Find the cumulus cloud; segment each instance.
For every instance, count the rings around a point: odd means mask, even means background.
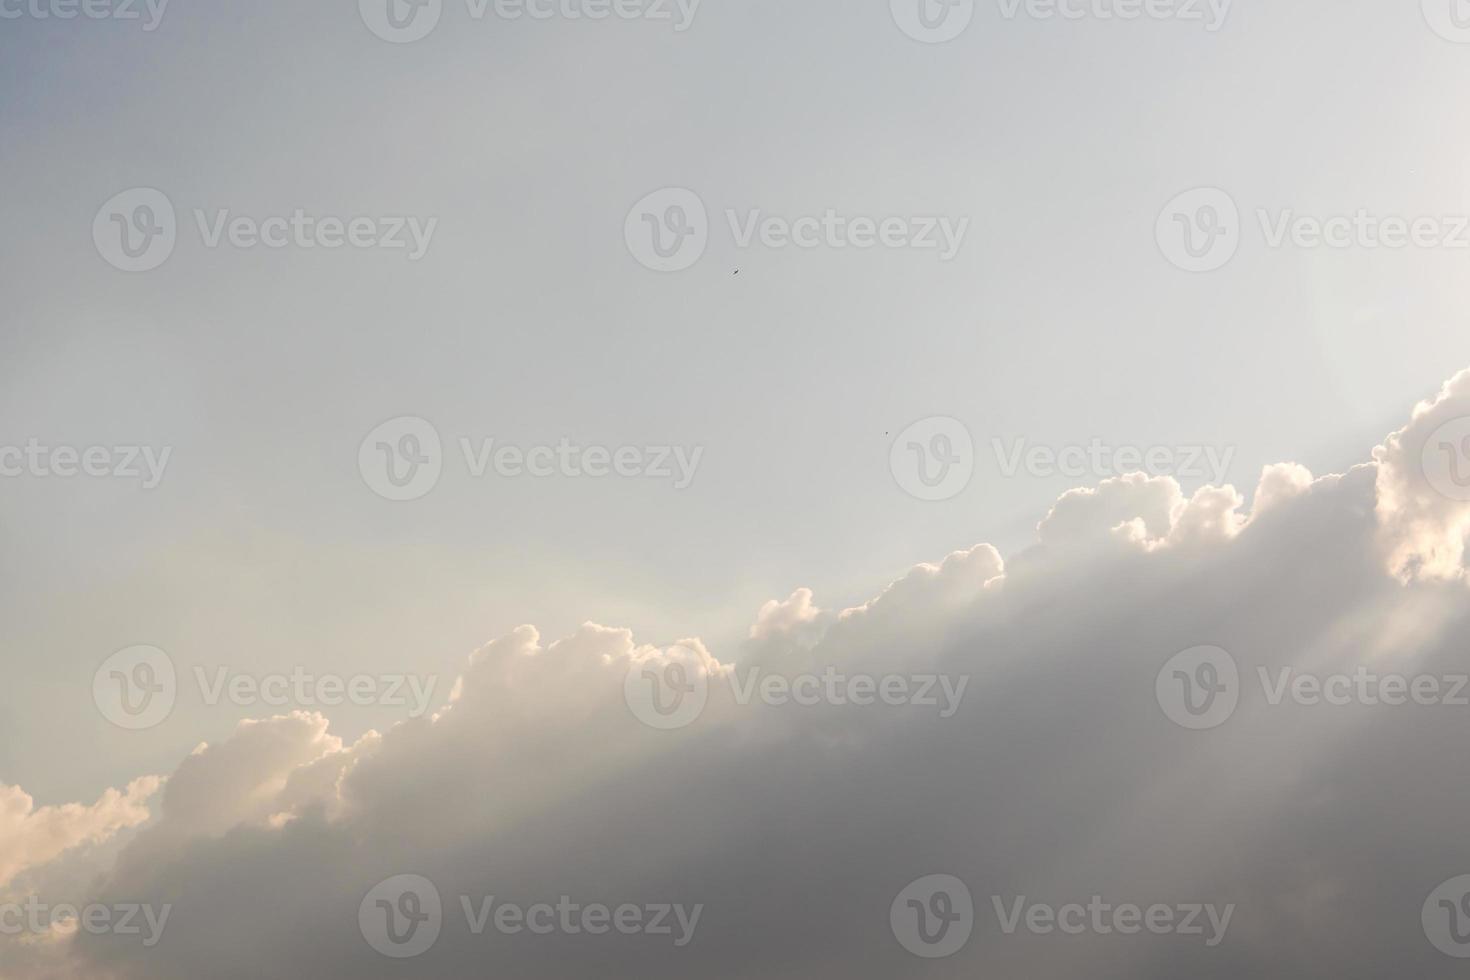
[[[184,760],[169,781],[156,819],[131,842],[91,893],[96,902],[170,903],[168,935],[151,949],[125,936],[78,933],[48,947],[47,969],[67,978],[322,977],[804,977],[1168,978],[1454,976],[1461,966],[1432,945],[1420,915],[1436,886],[1470,870],[1470,843],[1462,829],[1470,767],[1462,748],[1470,708],[1448,703],[1306,703],[1282,692],[1299,676],[1405,675],[1450,680],[1469,671],[1462,642],[1470,611],[1464,576],[1466,509],[1432,467],[1435,433],[1470,411],[1470,375],[1460,375],[1358,468],[1318,478],[1292,463],[1266,468],[1248,506],[1234,487],[1206,487],[1187,496],[1172,479],[1130,475],[1063,496],[1039,525],[1036,545],[1006,560],[985,544],[912,569],[863,606],[828,612],[807,589],[761,608],[743,648],[713,652],[695,638],[649,646],[624,630],[591,625],[550,644],[527,625],[477,650],[441,711],[344,746],[321,716],[297,714],[254,722]],[[1231,908],[1218,944],[1190,934],[1006,930],[996,905],[1090,903]],[[475,911],[493,903],[700,908],[686,945],[658,932],[475,931]],[[973,933],[946,959],[915,958],[892,928],[895,900],[913,881],[941,873],[965,884],[974,901]],[[400,874],[431,883],[440,901],[434,942],[410,960],[384,956],[367,938],[359,912],[421,914],[423,906],[376,905],[374,888]],[[1236,704],[1216,725],[1180,725],[1161,694],[1176,655],[1199,647],[1228,654]],[[967,681],[960,709],[946,717],[917,694],[938,678]],[[650,725],[633,694],[663,678],[679,697],[651,703],[679,726]]]
[[[1463,579],[1465,572],[1465,541],[1470,532],[1470,472],[1461,472],[1470,455],[1470,424],[1466,423],[1467,403],[1470,399],[1470,369],[1449,380],[1435,398],[1415,406],[1411,423],[1393,434],[1373,454],[1378,465],[1377,508],[1392,571],[1403,578]]]
[[[75,848],[104,841],[120,831],[144,823],[149,817],[148,800],[158,789],[161,781],[154,776],[133,780],[124,790],[110,789],[92,805],[71,804],[37,808],[32,797],[17,786],[0,785],[0,890],[25,869],[44,864]]]
[[[823,626],[823,611],[814,604],[812,589],[799,587],[787,600],[771,600],[764,604],[750,630],[750,639],[758,641],[790,636],[799,642],[804,639],[814,639],[820,636]]]

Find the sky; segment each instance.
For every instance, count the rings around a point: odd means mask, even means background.
[[[0,664],[0,976],[191,977],[229,950],[240,976],[461,976],[497,959],[519,975],[691,973],[714,976],[1072,976],[1084,961],[1130,976],[1371,975],[1397,963],[1437,977],[1458,965],[1430,938],[1431,890],[1470,869],[1456,830],[1455,709],[1411,705],[1270,703],[1257,671],[1454,673],[1464,602],[1462,469],[1470,474],[1469,382],[1470,199],[1461,111],[1470,78],[1470,11],[1454,0],[1147,1],[425,0],[311,4],[0,0]],[[686,947],[645,934],[474,935],[460,898],[532,903],[559,897],[705,908]],[[999,930],[995,902],[1089,900],[1236,906],[1223,940]],[[56,926],[5,935],[5,904],[30,898],[176,909],[156,946]],[[439,941],[414,957],[368,928],[374,886],[408,873],[435,883],[445,920]],[[1240,704],[1217,728],[1161,710],[1178,672],[1207,691],[1228,662]],[[906,932],[911,898],[938,923],[962,895],[938,873],[969,887],[976,934],[949,956]],[[905,680],[902,704],[857,704],[827,670]]]

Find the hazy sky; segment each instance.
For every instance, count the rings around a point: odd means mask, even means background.
[[[196,676],[389,675],[434,679],[424,707],[440,710],[473,650],[533,623],[547,645],[598,622],[657,648],[698,637],[718,662],[738,662],[761,604],[809,587],[824,611],[862,605],[916,565],[986,542],[1008,561],[1039,542],[1037,526],[1061,494],[1149,465],[1184,489],[1229,482],[1249,499],[1268,463],[1297,462],[1314,474],[1347,473],[1470,360],[1464,301],[1470,277],[1470,143],[1462,121],[1470,69],[1470,12],[1443,2],[1155,0],[1135,19],[1126,0],[1023,2],[684,0],[573,0],[481,7],[473,0],[129,4],[93,0],[72,20],[66,0],[0,0],[0,664],[0,788],[21,787],[39,807],[94,800],[141,777],[174,773],[199,743],[224,744],[242,719],[320,709],[347,747],[422,712],[400,704],[208,703]],[[178,672],[177,698],[164,722],[120,730],[93,696],[105,660],[139,644],[164,651]],[[1207,624],[1301,610],[1229,605],[1215,596],[1137,658],[1220,641]],[[29,463],[25,448],[89,450],[140,475],[59,476]],[[935,644],[902,655],[944,663],[972,621],[920,611]],[[837,976],[841,963],[812,966],[798,937],[761,975]],[[1381,473],[1326,509],[1385,516]],[[1035,588],[1045,602],[1066,605],[1086,590],[1067,570]],[[942,733],[945,740],[1007,736],[990,721]],[[428,492],[392,484],[423,453]],[[1315,242],[1311,226],[1339,218],[1344,247]],[[770,746],[731,760],[754,784]],[[1179,574],[1224,578],[1237,554]],[[1323,589],[1344,617],[1363,591]],[[515,712],[556,712],[555,686]],[[852,736],[904,757],[884,730]],[[1047,452],[1086,460],[1076,472],[1046,466]],[[764,826],[756,813],[729,819],[736,835]],[[1302,516],[1301,540],[1322,546],[1321,526]],[[782,630],[818,626],[797,605]],[[389,774],[361,799],[395,798]],[[130,257],[124,239],[172,247]],[[1003,787],[1047,794],[1006,769]],[[547,800],[566,772],[546,760]],[[1126,498],[1116,524],[1150,506]],[[1056,628],[1088,636],[1082,613]],[[1085,804],[1056,798],[1058,822]],[[1342,638],[1315,619],[1301,633]],[[1415,240],[1389,248],[1397,221]],[[806,759],[773,781],[796,785]],[[1433,526],[1454,540],[1458,515]]]

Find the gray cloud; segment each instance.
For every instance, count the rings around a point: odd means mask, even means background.
[[[745,647],[726,655],[686,639],[679,654],[637,644],[630,632],[591,625],[553,644],[525,626],[476,652],[444,710],[343,746],[320,716],[299,714],[244,724],[229,740],[197,750],[169,779],[153,822],[129,842],[93,891],[94,901],[172,904],[166,936],[151,949],[126,936],[84,934],[45,945],[45,967],[60,977],[176,978],[295,977],[826,977],[1164,978],[1453,976],[1460,966],[1426,939],[1420,909],[1441,881],[1470,871],[1470,841],[1461,829],[1469,764],[1462,750],[1468,706],[1269,703],[1258,671],[1451,675],[1468,671],[1461,639],[1470,620],[1462,561],[1468,506],[1443,496],[1417,465],[1431,432],[1470,408],[1470,374],[1462,374],[1374,454],[1374,462],[1316,480],[1294,465],[1268,468],[1247,511],[1234,489],[1206,488],[1186,498],[1172,480],[1129,476],[1064,496],[1040,525],[1037,545],[1006,562],[984,545],[914,569],[865,606],[832,613],[805,591],[765,606]],[[991,900],[1086,904],[1095,895],[1110,903],[1234,906],[1228,930],[1216,947],[1190,935],[1004,934]],[[459,898],[479,901],[702,906],[692,941],[680,949],[665,935],[471,934]],[[952,718],[914,704],[739,704],[731,680],[756,667],[767,673],[969,677],[965,700]],[[891,933],[889,906],[910,881],[935,873],[958,877],[973,893],[977,925],[967,945],[948,959],[918,960]],[[443,929],[431,949],[410,960],[380,956],[360,932],[358,906],[379,881],[406,873],[429,878],[444,901]],[[1194,732],[1174,724],[1156,699],[1155,678],[1172,655],[1203,644],[1226,649],[1239,667],[1239,707],[1218,727]],[[688,727],[659,732],[638,720],[624,696],[629,669],[679,661],[709,684],[708,705]],[[36,945],[0,944],[10,972],[38,969]]]

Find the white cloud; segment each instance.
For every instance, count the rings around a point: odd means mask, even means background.
[[[44,864],[75,848],[104,841],[121,830],[139,825],[149,818],[148,800],[158,789],[161,781],[154,776],[133,780],[124,790],[108,789],[96,803],[36,807],[33,798],[17,786],[0,785],[0,889],[26,869]]]
[[[1393,434],[1373,453],[1378,465],[1378,515],[1391,569],[1403,578],[1461,579],[1465,572],[1465,541],[1470,532],[1470,494],[1450,494],[1462,489],[1453,482],[1463,474],[1446,472],[1444,452],[1448,451],[1458,459],[1464,455],[1464,446],[1440,441],[1453,432],[1457,437],[1466,434],[1454,426],[1470,414],[1470,370],[1463,371],[1446,383],[1435,399],[1415,406],[1411,423]]]
[[[299,714],[242,725],[230,739],[192,754],[169,780],[157,820],[130,843],[95,895],[175,904],[167,938],[147,951],[116,936],[79,936],[57,948],[71,977],[113,970],[119,978],[576,976],[849,978],[912,975],[921,967],[888,932],[892,899],[917,877],[946,873],[967,882],[983,919],[996,895],[1064,902],[1235,904],[1229,935],[1212,949],[1177,936],[1007,936],[985,921],[962,952],[933,966],[933,976],[1028,977],[1448,976],[1452,964],[1425,941],[1419,918],[1423,898],[1444,879],[1470,870],[1463,825],[1467,708],[1270,705],[1256,680],[1261,670],[1461,672],[1470,594],[1462,584],[1466,506],[1443,498],[1415,467],[1428,433],[1468,406],[1470,375],[1461,375],[1362,467],[1318,479],[1291,463],[1264,471],[1250,513],[1235,489],[1206,487],[1187,497],[1173,480],[1132,475],[1064,495],[1038,527],[1038,545],[1005,561],[986,544],[910,570],[870,602],[832,615],[805,588],[761,608],[744,649],[720,653],[686,638],[678,655],[593,623],[550,645],[526,625],[475,652],[445,709],[344,747],[321,716]],[[680,949],[651,936],[473,935],[460,915],[459,895],[518,902],[681,903],[705,907],[694,941]],[[952,719],[905,704],[737,704],[724,680],[757,663],[766,671],[969,676],[969,697]],[[428,877],[443,895],[446,919],[435,947],[407,964],[380,956],[358,934],[358,904],[376,883],[401,873]],[[1240,669],[1239,708],[1217,729],[1191,732],[1173,724],[1155,701],[1158,669],[1176,653],[1203,644],[1227,649]],[[629,668],[678,656],[707,666],[710,704],[690,726],[663,732],[640,723],[623,698]]]

